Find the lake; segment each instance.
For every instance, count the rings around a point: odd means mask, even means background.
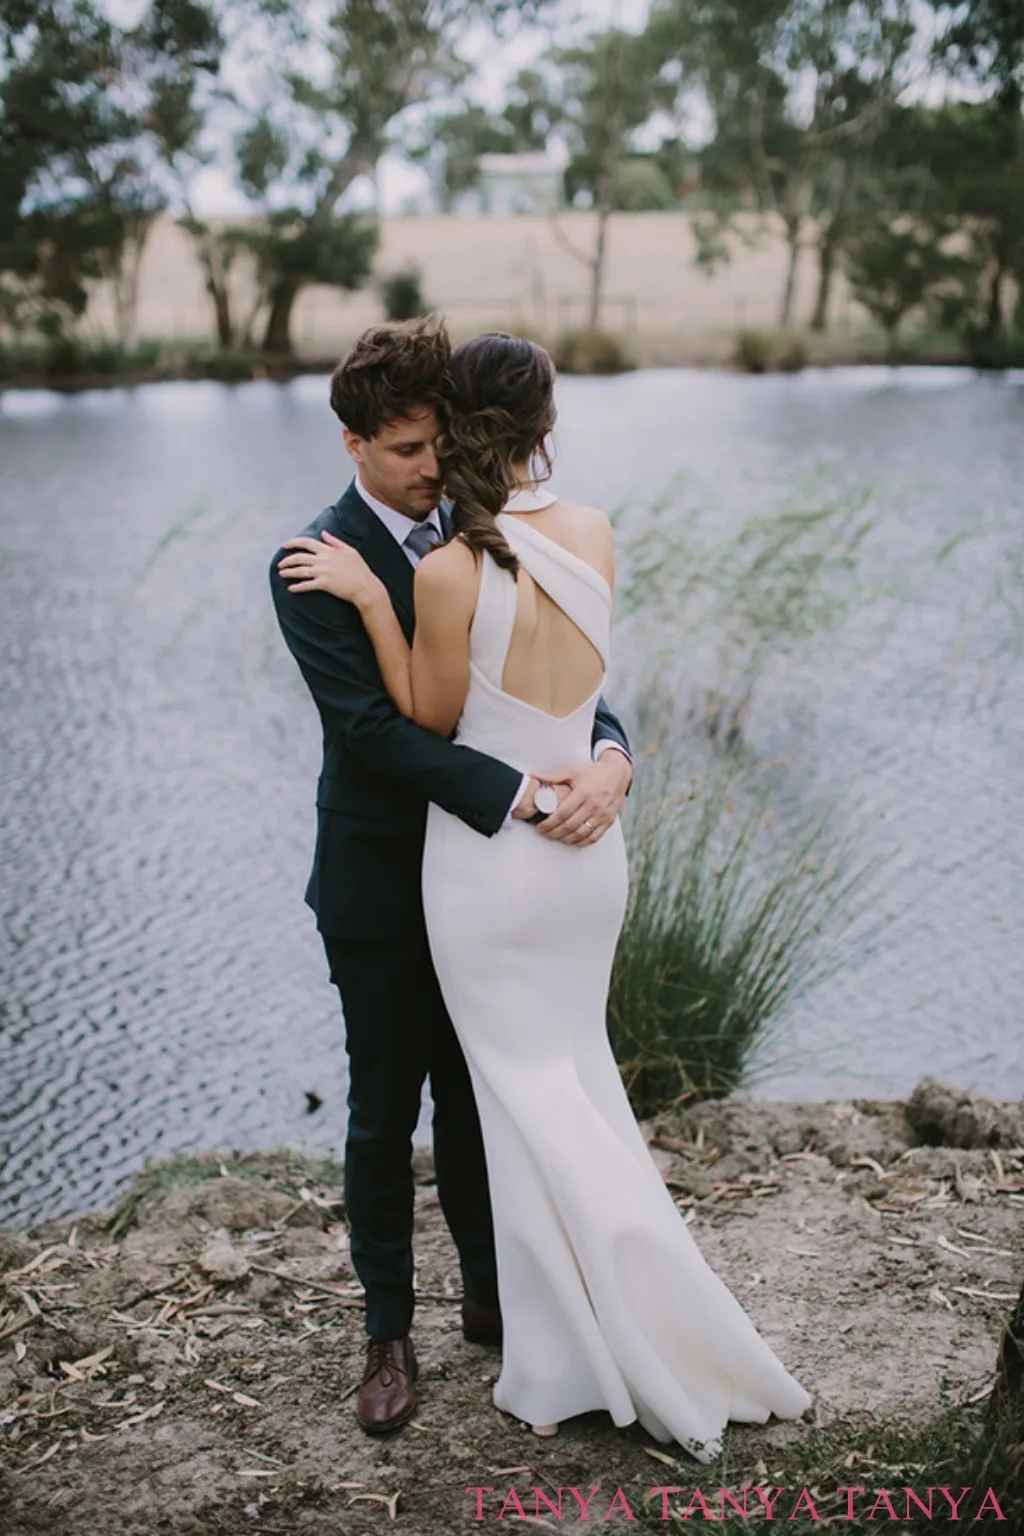
[[[144,1160],[187,1149],[292,1146],[340,1151],[345,1117],[343,1025],[312,918],[302,899],[312,846],[320,735],[315,711],[277,629],[265,576],[272,551],[340,493],[351,476],[322,376],[282,385],[168,384],[71,396],[10,392],[0,397],[0,786],[0,1030],[2,1059],[0,1224],[67,1215],[104,1202]],[[793,666],[755,719],[753,748],[790,764],[792,795],[854,805],[865,852],[884,860],[871,895],[893,930],[775,1021],[779,1050],[750,1084],[756,1098],[897,1097],[926,1073],[1006,1098],[1024,1092],[1021,1009],[1024,992],[1024,668],[1024,375],[978,378],[965,371],[860,369],[758,378],[682,370],[560,381],[555,485],[566,495],[608,507],[646,502],[682,472],[688,492],[734,518],[775,502],[813,470],[844,493],[868,486],[877,515],[867,565],[893,588]]]

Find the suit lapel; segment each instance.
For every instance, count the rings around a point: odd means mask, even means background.
[[[334,507],[337,534],[359,550],[368,565],[385,584],[406,637],[411,641],[415,618],[413,593],[414,569],[393,536],[359,494],[353,482]]]

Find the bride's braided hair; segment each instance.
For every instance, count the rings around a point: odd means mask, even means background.
[[[547,439],[555,423],[554,386],[555,371],[549,354],[538,345],[502,332],[483,333],[453,350],[449,367],[450,390],[443,414],[443,428],[438,447],[445,492],[452,505],[454,528],[477,554],[490,554],[500,567],[517,575],[519,562],[495,521],[517,481],[518,468],[527,462],[534,480],[548,479],[552,468]]]

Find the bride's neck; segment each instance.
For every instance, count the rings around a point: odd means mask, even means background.
[[[513,465],[514,482],[512,488],[512,493],[525,489],[535,489],[536,481],[531,471],[531,462],[527,460],[517,464]]]

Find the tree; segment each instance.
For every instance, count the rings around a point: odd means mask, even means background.
[[[429,162],[440,158],[439,182],[442,210],[449,212],[454,198],[478,184],[480,157],[491,152],[512,154],[543,151],[562,118],[562,105],[552,94],[550,80],[538,69],[524,69],[517,72],[501,111],[492,111],[472,101],[465,101],[459,109],[430,121],[424,141],[412,150],[412,159]]]
[[[1000,158],[1005,125],[999,103],[992,100],[957,102],[938,108],[900,107],[894,112],[878,145],[873,219],[897,227],[913,226],[947,254],[935,260],[947,270],[933,285],[928,307],[941,325],[962,332],[972,355],[979,363],[999,361],[1001,332],[1005,330],[1004,287],[1008,277],[1024,273],[1024,164]]]
[[[371,176],[402,115],[411,106],[452,92],[468,71],[453,47],[457,27],[476,17],[499,27],[506,17],[526,12],[529,6],[507,0],[342,0],[330,13],[317,37],[327,68],[318,74],[301,62],[308,53],[287,59],[281,72],[281,91],[258,112],[239,142],[240,178],[268,221],[268,237],[259,244],[260,272],[266,299],[262,347],[273,354],[291,351],[291,317],[296,297],[308,283],[355,276],[359,253],[367,250],[366,224],[338,223],[337,206],[359,176]]]
[[[444,115],[432,124],[428,141],[413,151],[412,158],[420,160],[440,159],[438,179],[441,212],[450,212],[455,199],[478,184],[480,157],[485,153],[511,153],[518,149],[511,126],[503,116],[491,113],[476,103],[469,103],[459,111]]]
[[[854,296],[886,331],[889,363],[896,361],[897,332],[906,315],[913,309],[936,299],[941,304],[945,288],[947,297],[951,286],[963,281],[970,270],[963,257],[943,251],[933,230],[912,224],[896,227],[883,215],[861,226],[856,234],[849,237],[846,252],[846,270]]]
[[[155,160],[164,171],[171,195],[184,210],[178,224],[192,237],[208,295],[213,305],[218,343],[228,349],[235,340],[228,279],[233,262],[241,246],[230,232],[219,232],[194,213],[192,179],[213,157],[201,142],[214,110],[226,98],[219,86],[219,76],[228,44],[226,25],[229,17],[237,22],[241,14],[237,7],[219,14],[212,3],[200,3],[196,0],[153,0],[131,37],[135,66],[146,96],[145,124]]]
[[[577,46],[555,50],[550,61],[557,73],[557,118],[572,155],[566,170],[566,193],[571,202],[587,196],[598,217],[593,251],[584,252],[568,240],[555,219],[554,228],[564,248],[589,269],[590,277],[587,323],[592,330],[599,326],[606,263],[608,220],[619,198],[624,200],[636,186],[636,173],[627,170],[633,134],[649,122],[658,107],[670,109],[676,99],[677,85],[662,83],[647,37],[614,28],[592,35]]]
[[[6,4],[0,12],[0,271],[5,320],[17,330],[36,330],[52,343],[67,337],[86,309],[90,284],[117,270],[128,239],[138,234],[144,206],[134,153],[139,124],[116,94],[122,37],[91,0],[79,0],[74,6]]]
[[[695,230],[705,263],[727,256],[724,234],[734,231],[737,215],[752,208],[775,215],[781,222],[789,252],[779,311],[780,325],[792,323],[798,258],[809,228],[817,229],[819,283],[811,324],[825,326],[836,260],[856,202],[856,182],[871,145],[901,88],[901,69],[914,34],[910,0],[694,0],[658,0],[648,27],[651,43],[663,61],[677,60],[687,79],[698,80],[714,123],[714,134],[702,157],[703,180],[709,194]]]
[[[959,184],[959,207],[987,281],[987,305],[974,330],[991,348],[1006,325],[1006,286],[1012,278],[1020,291],[1024,281],[1024,13],[1020,0],[963,0],[953,4],[931,0],[942,24],[935,46],[936,58],[958,78],[990,93],[980,109],[969,116],[977,135],[975,164]],[[967,127],[968,115],[961,117],[961,126]]]

